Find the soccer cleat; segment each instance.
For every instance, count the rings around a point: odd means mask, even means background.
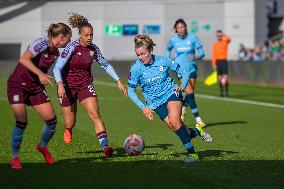
[[[193,154],[189,154],[189,157],[185,160],[183,161],[187,163],[192,163],[200,160],[199,159],[199,158],[197,153]]]
[[[70,129],[65,129],[64,136],[64,141],[66,144],[70,144],[72,140],[72,130]]]
[[[103,148],[104,154],[104,156],[105,158],[109,158],[113,156],[113,148],[110,146],[106,146]]]
[[[43,157],[44,156],[46,163],[52,165],[50,164],[54,164],[54,160],[51,155],[47,148],[48,147],[40,148],[40,144],[36,144],[38,145],[36,147],[39,152],[42,153]]]
[[[213,140],[212,136],[204,131],[199,124],[196,124],[196,127],[200,133],[201,138],[205,141],[209,143],[212,143],[213,141]]]
[[[197,124],[201,127],[202,127],[202,128],[206,126],[206,124],[202,121],[201,117],[196,117],[196,119],[195,119]]]
[[[183,106],[182,109],[181,120],[184,121],[185,119],[186,110],[186,106]]]
[[[11,163],[11,168],[13,169],[17,169],[18,170],[22,168],[19,157],[17,156],[16,156],[12,158]]]

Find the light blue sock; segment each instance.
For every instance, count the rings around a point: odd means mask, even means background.
[[[42,148],[46,147],[48,143],[51,139],[53,136],[55,132],[57,121],[56,117],[52,119],[47,121],[46,122],[43,128],[42,133],[42,137],[40,145],[40,148]]]
[[[185,100],[186,104],[190,106],[192,112],[195,117],[199,117],[200,115],[199,116],[199,111],[197,107],[197,105],[195,101],[195,98],[194,93],[190,93],[192,94],[187,94],[185,98]]]
[[[104,147],[108,146],[108,140],[106,131],[101,131],[103,132],[97,133],[97,136],[99,140],[101,148],[104,149]]]
[[[28,123],[17,121],[15,126],[12,131],[12,157],[18,156],[20,148],[23,138],[23,134],[27,124]]]

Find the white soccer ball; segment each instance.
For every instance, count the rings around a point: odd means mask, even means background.
[[[138,135],[134,134],[133,134],[129,136],[125,139],[124,144],[124,148],[126,152],[130,155],[137,155],[142,153],[145,147],[144,141],[142,137]]]

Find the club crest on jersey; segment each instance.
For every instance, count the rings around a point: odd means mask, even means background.
[[[93,50],[90,50],[90,56],[93,57],[95,53]]]
[[[35,45],[33,49],[35,52],[39,52],[40,50],[40,46],[36,45],[36,47]]]
[[[33,47],[33,50],[36,52],[40,52],[40,51],[44,46],[48,45],[47,41],[44,40],[42,41]]]
[[[77,52],[77,55],[81,56],[81,52]]]
[[[63,58],[66,58],[68,53],[67,53],[63,51],[61,54],[62,59]]]
[[[46,58],[48,58],[48,54],[46,54],[42,55]]]
[[[13,101],[16,102],[20,101],[19,100],[19,95],[14,95],[13,97]]]
[[[162,73],[163,69],[163,66],[160,66],[159,68],[159,72],[160,70]]]

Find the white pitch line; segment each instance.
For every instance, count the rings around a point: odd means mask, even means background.
[[[227,98],[214,96],[202,94],[195,94],[197,97],[205,99],[219,100],[221,101],[236,102],[246,104],[250,104],[254,105],[270,107],[277,108],[283,108],[284,110],[284,105],[278,104],[269,103],[256,101],[248,100],[239,99],[231,98]],[[95,81],[95,85],[100,85],[114,87],[118,86],[116,84],[116,83],[101,81]]]
[[[256,101],[246,100],[240,99],[219,97],[208,95],[200,94],[196,94],[196,96],[201,98],[208,99],[218,100],[223,101],[236,102],[245,104],[249,104],[263,106],[277,108],[284,108],[284,105],[269,103]]]
[[[255,105],[269,107],[275,108],[279,108],[284,109],[284,105],[278,104],[269,103],[256,101],[248,100],[239,99],[231,98],[227,98],[214,96],[202,94],[195,94],[197,97],[205,99],[219,100],[222,101],[234,102],[246,104],[250,104]],[[111,87],[117,87],[117,84],[114,82],[96,81],[95,80],[95,85],[99,85]],[[7,98],[0,97],[0,101],[8,100],[7,99]],[[122,98],[114,98],[110,100],[117,100]],[[103,99],[102,96],[101,98]]]

